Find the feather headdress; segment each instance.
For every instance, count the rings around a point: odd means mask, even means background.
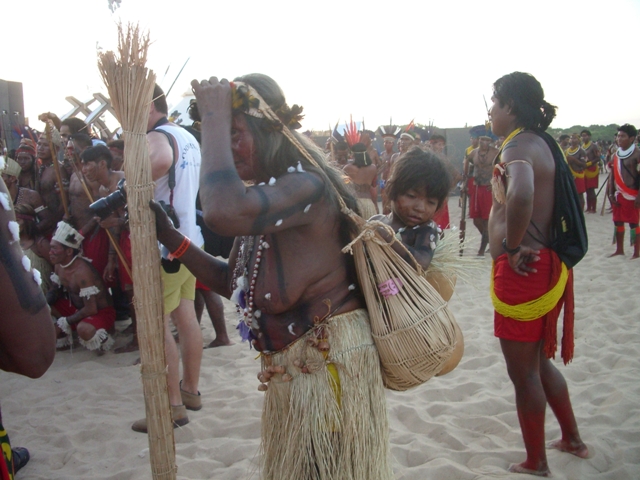
[[[330,126],[331,136],[331,141],[333,144],[344,143],[345,141],[343,135],[338,132],[338,127],[339,121],[338,120],[332,130]]]
[[[378,130],[383,138],[390,137],[396,139],[401,130],[400,126],[393,125],[392,119],[390,117],[390,121],[389,125],[384,125],[379,127]]]
[[[344,136],[345,140],[350,147],[354,146],[355,144],[360,143],[361,138],[360,131],[358,131],[356,123],[353,120],[351,115],[349,123],[345,124],[345,131]]]

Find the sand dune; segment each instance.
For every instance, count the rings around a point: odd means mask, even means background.
[[[450,305],[465,335],[466,353],[456,371],[407,392],[388,392],[392,455],[397,479],[407,480],[444,479],[512,479],[534,478],[505,472],[510,463],[524,461],[525,455],[514,403],[514,395],[497,339],[493,335],[492,307],[488,293],[490,260],[487,254],[474,285],[459,285]],[[638,292],[640,260],[630,261],[630,256],[609,258],[613,228],[610,215],[587,215],[591,251],[575,269],[576,312],[575,359],[566,368],[559,359],[555,361],[568,382],[582,437],[593,453],[587,461],[553,450],[547,451],[554,478],[572,480],[637,480],[640,476],[640,305]],[[16,478],[36,480],[151,479],[147,437],[130,429],[131,422],[145,415],[139,367],[132,366],[137,354],[109,354],[99,358],[80,347],[71,352],[58,353],[53,365],[42,379],[35,380],[0,372],[0,398],[4,423],[14,445],[28,446],[33,459]],[[204,409],[189,413],[191,423],[175,432],[179,479],[259,479],[256,469],[259,444],[262,393],[257,392],[259,363],[246,344],[237,343],[231,347],[204,350],[201,387]],[[559,427],[548,409],[546,424],[548,442],[559,437]],[[228,329],[233,332],[235,321],[234,307],[226,302]],[[202,321],[206,344],[214,334],[207,318]],[[451,198],[450,205],[454,225],[458,223],[457,198]],[[478,247],[474,243],[467,253],[472,256]]]

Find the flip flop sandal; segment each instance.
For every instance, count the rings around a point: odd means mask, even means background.
[[[29,452],[26,448],[22,447],[16,447],[12,449],[12,457],[14,472],[14,474],[24,467],[30,460],[30,456]]]

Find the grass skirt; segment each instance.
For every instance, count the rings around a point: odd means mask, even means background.
[[[382,480],[394,478],[389,463],[389,438],[386,402],[378,354],[372,338],[367,311],[360,309],[333,317],[309,331],[303,337],[280,352],[262,356],[263,367],[282,364],[293,378],[290,382],[283,382],[281,374],[273,377],[266,392],[262,420],[263,478],[269,480]],[[329,344],[328,352],[318,350],[317,339]],[[311,373],[302,373],[299,366],[306,366]]]

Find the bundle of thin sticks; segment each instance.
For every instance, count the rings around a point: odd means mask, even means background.
[[[123,130],[126,186],[132,253],[132,277],[135,287],[134,305],[136,312],[141,361],[142,380],[147,418],[151,468],[154,479],[167,480],[176,479],[175,447],[167,384],[164,341],[163,301],[160,272],[160,261],[155,226],[155,218],[148,205],[154,193],[146,134],[149,110],[156,78],[154,73],[146,68],[149,37],[139,31],[139,27],[130,25],[124,30],[121,23],[118,27],[118,54],[111,51],[99,53],[98,66],[118,119]]]
[[[395,390],[405,390],[423,383],[442,371],[455,350],[457,338],[456,323],[447,303],[425,279],[420,265],[414,260],[411,266],[376,232],[378,228],[389,229],[390,235],[396,242],[394,232],[388,226],[376,221],[365,221],[348,208],[342,198],[338,195],[342,211],[358,226],[361,234],[342,250],[353,253],[360,285],[363,291],[370,317],[372,332],[381,359],[385,387]],[[276,114],[253,88],[245,84],[249,88],[251,95],[259,100],[259,111],[268,119],[276,123],[281,123]],[[315,160],[299,142],[287,127],[283,125],[282,132],[313,165],[317,166]]]

